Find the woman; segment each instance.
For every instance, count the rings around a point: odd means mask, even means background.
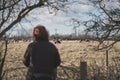
[[[57,48],[50,42],[49,42],[48,38],[49,36],[47,31],[45,27],[41,25],[39,25],[35,27],[33,31],[33,40],[34,40],[33,42],[29,44],[24,56],[24,60],[23,62],[26,67],[28,67],[28,71],[26,76],[26,80],[55,80],[55,71],[59,65],[60,65],[61,61]]]

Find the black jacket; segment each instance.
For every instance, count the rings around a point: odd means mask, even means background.
[[[26,67],[27,66],[30,70],[31,72],[38,73],[42,73],[53,74],[54,70],[55,69],[60,65],[61,61],[57,48],[50,42],[48,41],[35,41],[29,44],[24,56],[24,61],[23,61]]]

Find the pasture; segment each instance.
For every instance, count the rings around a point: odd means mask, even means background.
[[[109,59],[108,57],[109,65],[107,69],[106,66],[106,50],[104,50],[96,51],[95,49],[98,43],[96,42],[88,42],[82,41],[84,42],[74,41],[62,41],[62,43],[60,44],[55,44],[56,48],[57,47],[61,57],[62,62],[61,65],[58,69],[57,80],[79,80],[80,78],[80,62],[82,61],[86,61],[87,63],[87,75],[88,80],[120,80],[120,42],[114,45],[112,49],[110,49],[108,55],[109,53]],[[21,42],[16,42],[8,44],[8,48],[6,60],[4,67],[5,71],[6,69],[5,80],[25,80],[25,76],[27,69],[23,64],[22,62],[24,53],[27,47],[27,45],[31,42],[25,42],[19,41]],[[51,42],[54,44],[52,41]]]

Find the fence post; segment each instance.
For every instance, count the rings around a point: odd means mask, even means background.
[[[83,61],[81,62],[80,63],[80,80],[87,80],[87,63]]]
[[[106,50],[106,64],[107,68],[109,63],[108,62],[108,50]]]
[[[107,80],[108,80],[109,76],[109,72],[108,69],[109,65],[109,61],[108,57],[109,59],[108,52],[108,48],[106,51],[106,62],[107,74]]]

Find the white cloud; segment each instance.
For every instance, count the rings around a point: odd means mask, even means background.
[[[108,9],[111,9],[120,8],[120,3],[115,0],[116,1],[106,2],[105,5]]]
[[[46,8],[38,8],[32,11],[27,18],[28,21],[24,20],[23,20],[22,24],[27,27],[26,28],[26,29],[30,27],[32,25],[28,22],[30,21],[32,23],[33,27],[39,24],[45,25],[48,30],[50,33],[50,34],[54,34],[56,29],[57,29],[58,32],[61,33],[67,34],[68,32],[68,34],[73,32],[72,27],[74,26],[69,26],[65,25],[67,21],[68,21],[72,18],[75,18],[82,21],[89,19],[87,15],[83,13],[88,12],[93,10],[95,9],[91,6],[86,4],[84,4],[75,3],[71,5],[68,5],[70,8],[69,7],[67,13],[60,11],[58,11],[56,15],[52,14],[50,14],[48,8],[44,7]],[[79,30],[83,30],[85,28],[81,27],[80,27],[81,29]],[[88,1],[86,0],[85,1],[85,2],[82,1],[82,3],[85,3]]]

